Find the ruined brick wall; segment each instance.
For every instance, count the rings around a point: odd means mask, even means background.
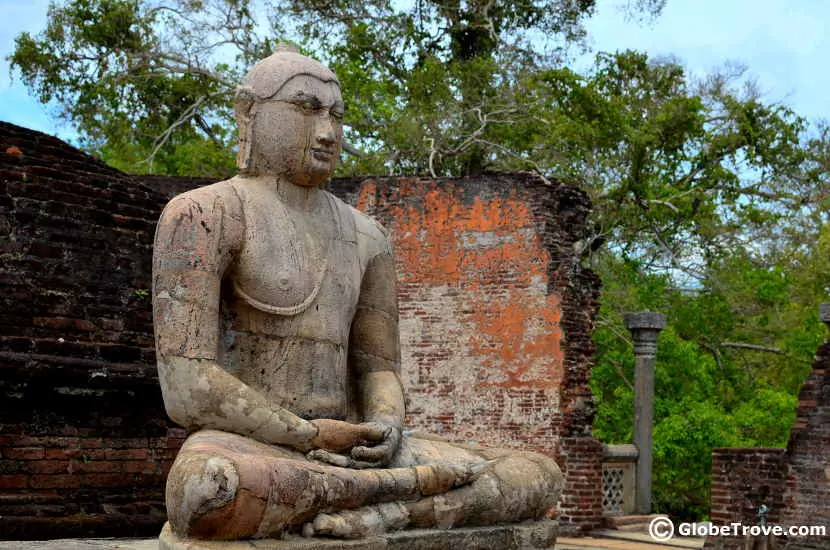
[[[134,178],[138,180],[147,187],[161,194],[168,200],[183,192],[214,183],[218,180],[214,178],[194,177],[185,177],[179,176],[175,177],[158,175],[135,175]]]
[[[210,180],[127,176],[107,167],[52,138],[9,125],[0,125],[2,183],[0,230],[10,237],[1,251],[0,273],[13,292],[6,298],[0,344],[0,399],[14,398],[15,407],[0,409],[0,538],[42,538],[46,536],[147,534],[142,526],[154,532],[161,520],[163,477],[184,433],[168,423],[163,411],[155,373],[148,289],[152,235],[160,209],[170,196]],[[526,173],[443,180],[402,178],[336,180],[330,191],[374,215],[391,230],[397,248],[404,369],[410,424],[455,439],[501,446],[533,448],[558,458],[569,479],[559,518],[574,529],[591,527],[600,520],[601,446],[589,435],[593,412],[588,380],[592,351],[590,333],[597,306],[598,280],[578,265],[572,246],[581,236],[588,207],[586,195],[572,187],[547,183]],[[141,519],[124,523],[124,514]]]
[[[378,219],[391,231],[396,249],[404,384],[408,395],[408,424],[459,441],[470,441],[489,446],[531,449],[555,456],[566,474],[567,488],[558,514],[564,528],[570,532],[598,527],[601,516],[601,444],[590,437],[594,403],[588,385],[593,349],[590,336],[597,303],[599,281],[591,272],[580,269],[572,245],[581,238],[590,204],[583,192],[569,186],[548,183],[531,174],[486,175],[473,179],[388,179],[341,180],[331,183],[330,190]]]
[[[781,518],[781,507],[786,471],[785,448],[721,448],[713,450],[712,461],[711,521],[719,525],[726,525],[736,522],[754,526],[758,522],[757,513],[760,504],[765,504],[770,510],[768,520],[772,523],[778,523]]]
[[[792,429],[787,450],[788,465],[781,522],[786,525],[824,525],[828,535],[820,541],[814,537],[804,539],[792,537],[788,544],[792,546],[817,546],[820,542],[821,548],[830,549],[830,343],[819,347],[813,367],[800,391],[797,418]]]
[[[813,367],[800,391],[797,418],[792,428],[787,449],[740,448],[718,449],[713,452],[711,515],[713,523],[722,525],[739,522],[745,525],[757,525],[757,508],[762,503],[769,507],[768,523],[786,526],[826,526],[827,537],[782,537],[780,543],[786,542],[788,548],[830,548],[830,343],[819,348]],[[713,540],[710,536],[706,546],[736,548],[743,547],[744,539],[726,540]]]
[[[586,534],[593,530],[603,527],[602,492],[602,474],[603,444],[596,437],[561,437],[555,458],[565,474],[566,485],[558,507],[558,519],[561,533],[577,535]]]
[[[44,538],[59,536],[151,535],[164,517],[163,483],[170,460],[185,433],[168,422],[164,414],[155,369],[149,295],[152,230],[164,197],[54,138],[0,122],[0,382],[0,538]]]
[[[590,419],[563,413],[565,398],[570,406],[575,394],[587,391],[590,323],[573,323],[567,337],[562,317],[565,308],[588,312],[595,308],[596,287],[585,296],[568,293],[580,271],[572,252],[573,243],[580,238],[588,208],[586,197],[575,188],[546,183],[532,175],[485,175],[475,179],[370,179],[359,182],[359,189],[349,189],[345,182],[334,182],[331,189],[381,221],[392,233],[397,258],[404,379],[409,398],[408,424],[455,439],[491,446],[513,446],[549,452],[557,447],[561,435],[590,432]],[[571,370],[566,372],[566,350]]]

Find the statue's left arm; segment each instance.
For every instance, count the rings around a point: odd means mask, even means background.
[[[351,329],[349,351],[353,374],[357,376],[362,417],[365,422],[380,424],[388,430],[386,439],[378,445],[357,447],[352,450],[352,457],[357,460],[385,465],[398,449],[405,412],[405,402],[400,376],[400,347],[395,265],[394,256],[387,236],[382,234],[384,248],[369,261],[363,276],[359,300]]]

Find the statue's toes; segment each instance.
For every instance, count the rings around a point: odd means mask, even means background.
[[[341,538],[355,538],[360,535],[353,535],[354,530],[343,513],[321,513],[316,516],[312,522],[306,523],[303,527],[302,535],[306,537],[323,536],[327,536]]]
[[[408,521],[408,514],[405,507],[399,503],[394,502],[333,513],[322,513],[317,515],[314,520],[303,527],[303,535],[307,537],[316,536],[325,536],[350,539],[366,537],[405,527]]]
[[[486,460],[477,462],[453,466],[456,476],[455,487],[459,487],[473,482],[492,465],[497,461],[491,460]]]

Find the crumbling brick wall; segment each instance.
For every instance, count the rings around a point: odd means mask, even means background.
[[[825,526],[827,537],[782,537],[779,542],[786,543],[788,548],[830,548],[830,343],[819,347],[813,367],[800,391],[797,418],[792,428],[787,449],[741,448],[716,449],[713,454],[711,513],[713,522],[719,525],[738,523],[754,526],[758,523],[757,509],[762,503],[768,507],[767,523],[785,526]],[[721,540],[709,538],[707,546],[736,548],[743,547],[745,542],[742,538]]]
[[[174,193],[210,182],[202,178],[131,177],[117,172],[53,138],[4,123],[0,127],[0,208],[0,230],[4,235],[0,275],[11,291],[4,296],[0,342],[0,399],[13,398],[14,407],[0,409],[0,538],[153,534],[163,518],[162,479],[185,432],[172,426],[164,415],[155,372],[149,298],[151,243],[155,222],[165,201]],[[391,230],[397,250],[404,368],[410,425],[454,438],[492,445],[531,448],[557,456],[568,480],[560,518],[573,529],[594,527],[600,519],[601,447],[589,434],[593,411],[588,381],[592,352],[590,333],[597,306],[598,280],[579,266],[572,247],[581,236],[590,203],[580,190],[522,173],[466,179],[381,178],[337,180],[328,185],[333,193],[375,216]]]
[[[783,525],[824,526],[828,535],[819,540],[814,537],[792,539],[787,543],[791,547],[800,546],[830,548],[830,343],[819,347],[813,367],[800,391],[797,418],[791,431],[787,452],[786,485],[783,498],[782,521]]]
[[[781,506],[786,473],[785,448],[720,448],[713,451],[712,460],[711,520],[718,525],[728,525],[734,523],[741,523],[745,525],[755,525],[758,521],[757,515],[759,506],[764,503],[769,509],[768,522],[777,523],[781,520]]]
[[[154,221],[165,198],[57,139],[0,122],[0,381],[0,538],[46,538],[64,536],[147,535],[156,531],[163,518],[163,483],[170,460],[186,434],[165,418],[155,370],[150,299],[150,262]]]
[[[601,515],[601,443],[590,437],[594,403],[588,382],[593,353],[591,337],[600,283],[592,272],[580,268],[572,247],[582,236],[589,207],[586,195],[574,187],[546,182],[531,174],[486,174],[477,178],[447,179],[386,178],[334,181],[329,189],[376,218],[392,232],[397,258],[404,385],[408,396],[408,424],[458,441],[473,441],[484,445],[532,449],[556,457],[566,476],[566,491],[558,509],[564,532],[586,531],[599,526]]]

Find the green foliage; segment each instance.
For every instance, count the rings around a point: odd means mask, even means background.
[[[158,172],[227,175],[235,135],[229,106],[235,83],[253,62],[270,54],[278,40],[293,37],[330,63],[342,79],[344,93],[353,103],[346,121],[350,140],[371,151],[368,159],[350,159],[349,169],[434,170],[482,169],[485,152],[468,136],[480,126],[478,112],[487,105],[497,80],[508,78],[506,46],[526,63],[539,57],[527,43],[529,33],[542,32],[569,42],[582,36],[581,20],[593,11],[593,0],[512,3],[508,2],[389,2],[374,0],[361,2],[238,0],[69,0],[50,6],[46,30],[36,36],[20,33],[11,62],[28,86],[45,102],[52,100],[61,105],[63,115],[78,127],[85,147],[117,165]],[[649,2],[633,9],[659,11],[661,2]],[[459,160],[443,168],[444,157]]]
[[[740,446],[741,442],[729,417],[707,402],[684,400],[676,405],[678,412],[665,417],[655,423],[654,432],[654,505],[656,509],[679,519],[694,520],[705,516],[709,509],[711,458],[713,448]]]
[[[195,66],[192,58],[193,38],[186,32],[174,35],[180,47],[173,51],[163,50],[173,39],[163,30],[170,21],[170,10],[130,0],[77,0],[61,5],[50,5],[47,29],[36,37],[24,32],[16,38],[15,51],[9,59],[24,81],[44,103],[54,101],[62,107],[62,115],[77,126],[84,147],[115,166],[137,172],[228,176],[232,173],[231,143],[236,136],[228,123],[230,85],[236,73],[218,63],[211,69]],[[229,22],[244,16],[229,9]],[[188,9],[198,9],[191,2]]]
[[[826,334],[817,317],[817,306],[824,298],[826,290],[815,293],[812,266],[784,271],[781,265],[764,266],[741,253],[712,266],[712,276],[694,291],[678,289],[667,274],[644,273],[636,263],[606,255],[599,267],[606,284],[595,340],[599,356],[593,371],[591,385],[598,402],[594,433],[608,443],[630,443],[633,426],[633,360],[630,337],[622,323],[622,312],[648,309],[666,312],[669,326],[660,334],[655,373],[654,438],[654,500],[657,510],[684,519],[702,519],[708,514],[711,451],[717,447],[785,446],[795,417],[796,395],[810,367],[811,356]],[[804,283],[812,288],[804,293]]]

